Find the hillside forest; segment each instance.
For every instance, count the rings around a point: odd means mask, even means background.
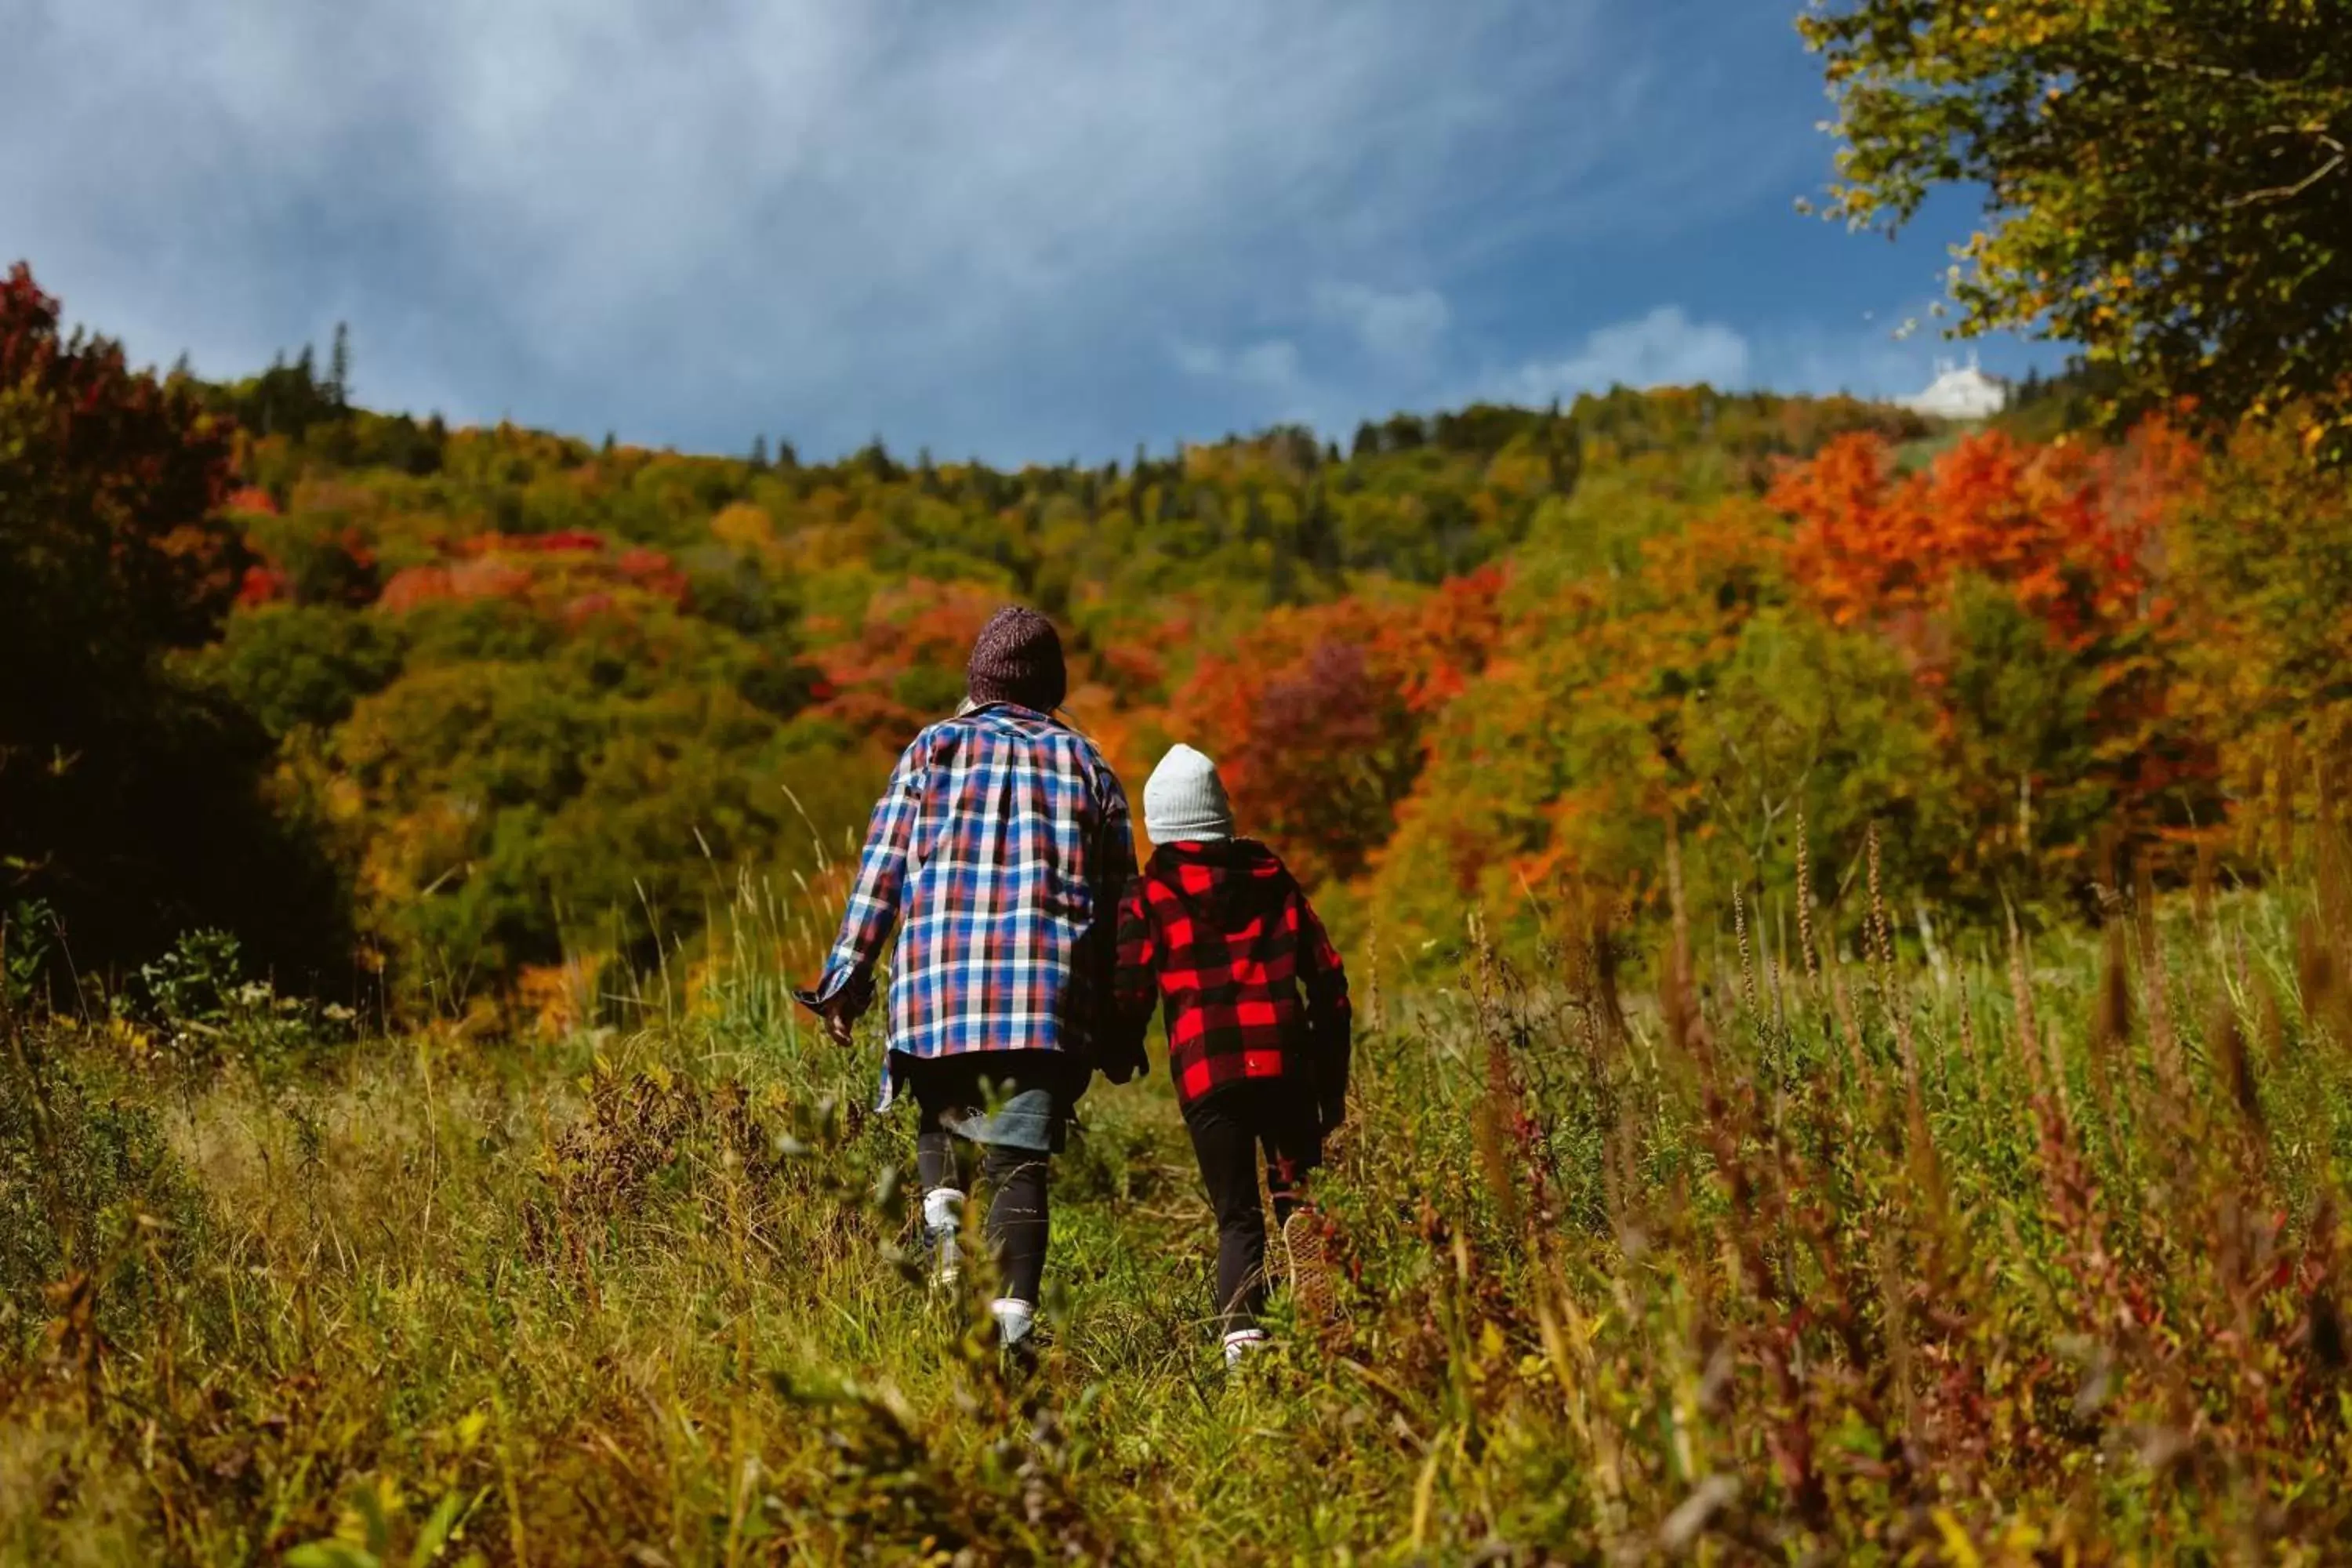
[[[1870,402],[1672,387],[1395,416],[1342,433],[1279,427],[1104,462],[1004,468],[886,445],[816,459],[771,426],[723,456],[369,407],[368,346],[341,331],[240,378],[138,368],[17,264],[0,279],[0,1564],[282,1563],[290,1568],[1001,1563],[2328,1564],[2352,1531],[2352,48],[2320,0],[1823,0],[1796,20],[1835,108],[1826,217],[1893,233],[1956,185],[1982,210],[1949,275],[1950,328],[2060,342],[2081,357],[1968,426]],[[1218,759],[1243,824],[1296,868],[1344,955],[1356,1010],[1345,1111],[1273,1252],[1272,1342],[1234,1364],[1219,1346],[1213,1208],[1164,1071],[1090,1089],[1053,1173],[1049,1262],[1032,1343],[1008,1347],[991,1307],[1006,1280],[971,1205],[953,1279],[933,1269],[912,1118],[870,1112],[883,1027],[828,1040],[791,999],[815,973],[876,791],[917,729],[955,710],[974,631],[1007,600],[1049,613],[1072,658],[1067,719],[1097,739],[1132,793],[1176,739]]]
[[[956,703],[971,635],[1000,602],[1034,603],[1064,625],[1076,668],[1069,710],[1135,787],[1166,742],[1188,739],[1222,761],[1247,824],[1299,868],[1346,937],[1442,970],[1460,950],[1463,909],[1483,908],[1506,951],[1530,952],[1565,920],[1646,918],[1670,824],[1697,898],[1787,885],[1799,820],[1849,858],[1817,868],[1822,900],[1851,893],[1862,826],[1884,824],[1895,901],[1961,921],[2091,913],[2127,874],[2175,884],[2250,874],[2260,837],[2314,804],[2309,762],[2341,739],[2352,594],[2352,516],[2343,487],[2261,424],[2195,441],[2158,415],[2102,428],[2087,375],[2032,386],[2001,420],[1964,431],[1849,399],[1621,389],[1540,410],[1483,406],[1361,426],[1344,448],[1288,427],[1111,464],[1002,469],[871,447],[832,463],[803,462],[783,437],[719,458],[371,411],[352,401],[347,340],[229,384],[132,370],[104,337],[62,332],[58,306],[19,265],[0,299],[0,435],[8,467],[0,623],[8,682],[0,773],[0,879],[49,983],[135,966],[191,929],[221,928],[279,985],[496,1025],[578,999],[583,974],[720,962],[701,935],[714,904],[836,874],[898,747]]]

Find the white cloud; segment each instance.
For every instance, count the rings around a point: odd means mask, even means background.
[[[1704,383],[1721,388],[1748,385],[1752,354],[1748,338],[1723,323],[1694,321],[1680,306],[1662,306],[1639,318],[1603,327],[1591,333],[1578,351],[1562,358],[1531,361],[1486,377],[1478,395],[1495,401],[1532,405],[1620,385],[1637,388]]]
[[[1444,297],[1431,287],[1394,292],[1326,280],[1312,287],[1303,306],[1307,316],[1341,334],[1344,355],[1370,363],[1372,377],[1346,375],[1332,369],[1326,352],[1311,372],[1297,342],[1290,337],[1266,337],[1230,349],[1181,338],[1171,346],[1171,358],[1191,376],[1233,389],[1244,398],[1250,419],[1303,424],[1329,432],[1366,413],[1362,401],[1370,385],[1417,392],[1436,363],[1450,315]]]
[[[1318,315],[1346,329],[1362,350],[1381,359],[1410,364],[1424,364],[1439,347],[1451,316],[1445,298],[1435,288],[1424,287],[1391,293],[1360,285],[1326,281],[1313,290],[1313,302]]]
[[[1187,374],[1205,378],[1220,377],[1228,374],[1229,357],[1224,352],[1210,345],[1180,340],[1170,346],[1171,357]]]
[[[261,0],[164,6],[143,0],[16,0],[0,67],[0,139],[42,153],[0,163],[0,256],[26,255],[74,316],[121,332],[145,359],[193,348],[201,370],[240,371],[349,317],[363,397],[697,444],[784,429],[818,451],[886,430],[896,444],[1058,457],[1073,439],[1119,451],[1158,410],[1122,357],[1154,357],[1171,337],[1243,342],[1234,381],[1268,392],[1301,375],[1296,323],[1265,319],[1264,300],[1281,290],[1383,364],[1409,366],[1439,351],[1451,316],[1439,289],[1334,285],[1300,301],[1296,279],[1444,278],[1459,259],[1572,225],[1582,241],[1711,208],[1741,130],[1639,65],[1650,39],[1600,0],[1007,0],[983,7],[838,4],[832,0],[511,0],[488,7],[431,0]]]
[[[1280,390],[1293,389],[1298,384],[1300,374],[1299,356],[1294,344],[1283,340],[1273,340],[1252,345],[1239,355],[1232,368],[1232,374],[1244,382]]]
[[[1725,324],[1694,320],[1679,306],[1662,306],[1643,316],[1597,329],[1570,354],[1528,361],[1441,388],[1421,401],[1430,406],[1454,407],[1479,401],[1532,406],[1621,385],[1640,389],[1705,383],[1722,390],[1749,386],[1757,362],[1748,337]],[[1178,342],[1170,351],[1177,364],[1192,375],[1255,393],[1255,411],[1260,418],[1307,423],[1328,434],[1404,405],[1403,399],[1387,402],[1360,381],[1322,366],[1308,368],[1294,342],[1270,338],[1231,351],[1192,342]],[[1408,333],[1381,314],[1385,310],[1423,330],[1408,308],[1414,296],[1382,296],[1365,290],[1350,298],[1353,323],[1381,321],[1369,335]],[[1424,358],[1435,345],[1432,335],[1409,348]],[[1806,361],[1801,368],[1815,372],[1828,360]],[[1318,306],[1333,297],[1329,290],[1318,290]]]
[[[1781,327],[1759,333],[1755,356],[1775,387],[1819,394],[1847,393],[1866,398],[1890,398],[1921,392],[1934,375],[1938,360],[1952,356],[1955,347],[1935,334],[1917,331],[1916,321],[1927,313],[1930,300],[1907,302],[1885,310],[1864,313],[1864,326],[1830,329]]]
[[[1180,341],[1171,352],[1179,366],[1194,376],[1226,380],[1276,393],[1296,394],[1303,387],[1300,357],[1295,343],[1284,339],[1268,339],[1229,352],[1209,345]]]

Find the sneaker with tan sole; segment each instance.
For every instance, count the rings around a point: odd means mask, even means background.
[[[1329,1268],[1326,1231],[1320,1212],[1303,1205],[1291,1212],[1281,1227],[1281,1238],[1295,1309],[1303,1321],[1318,1326],[1330,1322],[1335,1308],[1334,1289]]]

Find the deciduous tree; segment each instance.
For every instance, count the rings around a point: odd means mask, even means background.
[[[60,330],[58,306],[19,264],[0,283],[0,898],[43,899],[65,917],[71,951],[83,965],[150,956],[188,925],[234,924],[264,956],[316,972],[338,961],[332,882],[319,858],[285,832],[262,796],[269,739],[248,717],[175,677],[165,656],[209,640],[231,607],[253,558],[219,512],[230,489],[230,426],[200,405],[192,384],[130,370],[117,343]]]
[[[1799,21],[1807,42],[1823,56],[1843,146],[1826,212],[1856,226],[1900,229],[1937,187],[1972,184],[1984,190],[1987,223],[1966,246],[1953,275],[1962,335],[2014,327],[2086,345],[2094,359],[2120,364],[2141,400],[2194,398],[2200,416],[2221,426],[2294,407],[2308,447],[2335,460],[2352,458],[2352,381],[2346,353],[2352,311],[2352,48],[2342,5],[2318,0],[1827,0]]]

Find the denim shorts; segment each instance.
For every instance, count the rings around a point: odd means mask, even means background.
[[[1085,1071],[1066,1051],[1024,1050],[979,1052],[938,1058],[917,1058],[894,1053],[890,1068],[898,1081],[918,1101],[920,1131],[943,1130],[977,1143],[1044,1152],[1062,1151]]]

